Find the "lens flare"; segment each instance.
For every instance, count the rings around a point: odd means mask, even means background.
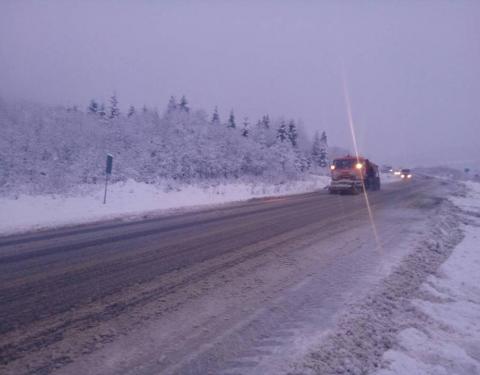
[[[349,126],[355,153],[357,161],[357,165],[360,164],[359,154],[358,147],[354,125],[349,94],[348,89],[346,76],[344,68],[342,66],[343,90],[347,112]],[[373,234],[375,238],[376,243],[378,251],[383,251],[380,241],[376,225],[374,219],[373,214],[369,200],[364,181],[362,179],[363,189],[363,193],[369,217],[372,229]]]

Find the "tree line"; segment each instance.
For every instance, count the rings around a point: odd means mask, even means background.
[[[0,139],[0,191],[57,192],[69,191],[79,185],[100,182],[104,172],[105,153],[110,152],[115,156],[114,180],[132,179],[150,183],[162,180],[184,183],[224,179],[252,179],[277,182],[298,178],[313,170],[326,167],[328,163],[328,146],[325,132],[310,139],[305,130],[293,120],[273,119],[266,114],[252,124],[246,117],[239,124],[232,109],[224,123],[221,119],[216,106],[210,115],[202,110],[192,109],[184,95],[178,101],[172,95],[161,115],[157,109],[144,107],[139,110],[130,105],[125,114],[120,111],[118,97],[114,94],[107,105],[91,100],[84,112],[77,108],[53,107],[29,103],[12,104],[0,100],[0,119],[5,136]]]

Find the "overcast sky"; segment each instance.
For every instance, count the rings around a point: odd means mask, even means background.
[[[224,119],[232,107],[240,120],[246,115],[253,121],[265,113],[302,120],[309,132],[326,130],[330,144],[352,147],[342,86],[342,76],[346,77],[360,152],[380,162],[425,164],[448,163],[462,167],[480,162],[480,1],[472,1],[252,1],[17,1],[1,0],[0,5],[0,97],[33,100],[47,103],[86,106],[91,98],[106,101],[115,89],[121,105],[156,106],[163,110],[170,95],[186,95],[193,107],[211,111],[217,104]]]

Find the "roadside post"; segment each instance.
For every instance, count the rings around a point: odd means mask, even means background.
[[[113,165],[113,157],[111,154],[107,154],[106,167],[106,175],[105,186],[104,199],[103,204],[106,204],[107,193],[107,189],[109,178],[111,174]]]

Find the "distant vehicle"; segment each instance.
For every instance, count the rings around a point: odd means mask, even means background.
[[[393,173],[394,171],[393,167],[388,165],[383,165],[381,168],[381,172],[384,173]]]
[[[339,193],[348,192],[355,194],[365,189],[368,190],[380,190],[381,185],[378,166],[367,159],[362,157],[358,157],[347,155],[345,157],[334,159],[331,168],[331,182],[329,188],[329,193]]]
[[[410,179],[412,178],[412,174],[410,169],[402,169],[400,172],[400,177],[405,180]]]

